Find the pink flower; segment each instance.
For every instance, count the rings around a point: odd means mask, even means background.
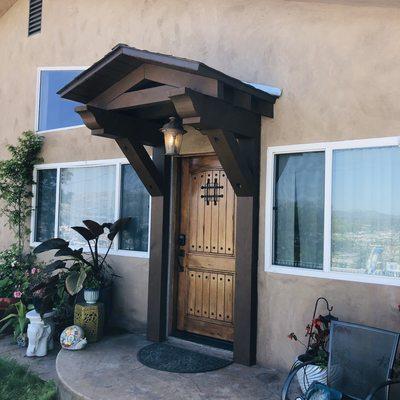
[[[35,267],[31,269],[31,273],[32,275],[36,273],[37,271],[37,270]]]
[[[22,296],[22,292],[20,291],[14,291],[13,295],[15,299],[16,298],[21,298]]]

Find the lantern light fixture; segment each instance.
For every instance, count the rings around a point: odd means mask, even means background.
[[[168,122],[165,124],[163,126],[160,130],[164,135],[165,150],[165,154],[168,155],[175,156],[179,155],[182,143],[183,135],[186,132],[183,127],[181,120],[175,117],[170,117]]]

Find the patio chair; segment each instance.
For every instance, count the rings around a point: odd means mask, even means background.
[[[399,342],[400,334],[394,332],[378,329],[356,324],[337,321],[332,321],[330,334],[328,372],[328,386],[342,393],[343,399],[358,400],[389,400],[389,386],[400,383],[400,380],[392,380],[393,368]],[[313,362],[309,361],[293,368],[284,384],[281,395],[281,400],[288,400],[290,386],[297,372]],[[295,397],[303,400],[305,397]]]

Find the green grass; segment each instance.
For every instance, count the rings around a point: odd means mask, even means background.
[[[0,358],[0,400],[57,400],[57,392],[55,384],[52,382],[45,382],[35,375],[29,372],[26,367],[21,366],[10,360]]]

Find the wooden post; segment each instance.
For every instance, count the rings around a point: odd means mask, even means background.
[[[167,309],[168,271],[169,222],[169,202],[170,158],[164,155],[165,151],[163,147],[156,147],[153,151],[153,161],[162,177],[164,182],[164,191],[162,196],[152,196],[151,211],[150,246],[149,268],[148,301],[147,338],[152,341],[162,341],[166,339]]]
[[[237,213],[236,218],[237,222],[236,235],[236,276],[235,307],[234,311],[235,319],[234,344],[234,361],[241,364],[248,365],[253,365],[256,361],[257,310],[257,281],[258,247],[258,198],[254,196],[247,197],[237,197]]]
[[[257,305],[258,303],[257,284],[259,233],[259,181],[260,159],[260,135],[259,133],[252,139],[243,139],[239,140],[239,144],[241,151],[254,178],[254,192],[252,196],[237,196],[236,255],[236,279],[235,302],[235,324],[234,347],[234,358],[235,362],[246,365],[252,365],[256,363],[257,329]]]

